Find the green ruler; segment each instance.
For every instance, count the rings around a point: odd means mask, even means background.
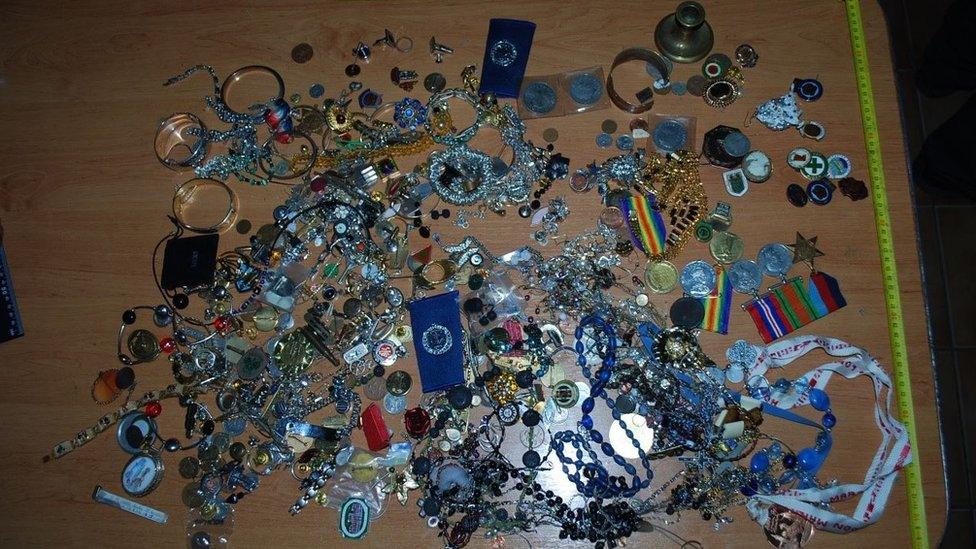
[[[915,419],[901,302],[882,158],[881,146],[870,74],[866,42],[859,0],[845,0],[867,155],[880,256],[890,342],[893,363],[892,368],[900,418],[906,427],[914,454],[912,461],[904,470],[907,485],[911,539],[914,548],[929,548],[929,542],[920,469]]]

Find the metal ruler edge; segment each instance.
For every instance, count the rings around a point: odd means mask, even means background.
[[[844,0],[851,42],[871,185],[872,196],[880,255],[890,344],[892,355],[892,368],[900,418],[906,427],[914,453],[912,462],[904,468],[908,496],[910,533],[913,547],[917,549],[928,549],[929,541],[919,459],[914,409],[902,310],[882,157],[880,136],[878,127],[865,38],[859,0]]]

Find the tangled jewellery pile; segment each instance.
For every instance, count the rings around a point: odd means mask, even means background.
[[[117,342],[120,367],[99,373],[91,392],[104,405],[124,395],[125,404],[51,451],[58,459],[111,429],[128,458],[120,480],[126,495],[141,498],[155,489],[172,459],[185,483],[188,543],[195,548],[227,544],[237,505],[273,474],[287,472],[295,479],[293,515],[313,503],[338,510],[341,535],[360,538],[393,499],[412,508],[448,547],[461,548],[476,534],[496,543],[541,528],[561,537],[613,548],[635,532],[654,531],[684,545],[667,527],[689,512],[718,527],[732,521],[730,510],[743,505],[777,547],[803,544],[815,528],[843,534],[877,521],[898,471],[911,459],[905,428],[890,415],[890,379],[867,352],[835,339],[800,335],[764,346],[736,340],[721,361],[705,355],[697,338],[730,283],[757,295],[763,274],[782,278],[795,261],[782,243],[765,247],[758,261],[735,262],[735,242],[715,215],[709,225],[697,154],[682,150],[660,154],[636,148],[569,174],[569,158],[525,140],[526,127],[517,110],[480,88],[472,66],[464,69],[462,87],[448,88],[438,72],[427,78],[428,101],[407,98],[391,103],[357,85],[359,109],[347,92],[314,107],[286,99],[283,79],[269,66],[245,66],[221,81],[213,68],[200,65],[168,81],[169,86],[194,75],[210,75],[214,91],[205,101],[227,128],[209,129],[192,113],[173,114],[161,123],[155,139],[160,162],[173,169],[194,169],[197,177],[179,186],[173,201],[173,231],[156,246],[153,262],[162,246],[161,303],[125,310]],[[871,378],[882,441],[862,482],[846,484],[816,476],[831,450],[835,418],[826,389],[831,375]],[[438,218],[465,228],[474,220],[515,210],[533,224],[531,236],[541,246],[551,245],[569,211],[564,198],[541,199],[568,178],[573,191],[597,190],[604,209],[593,229],[560,240],[559,249],[546,255],[530,245],[496,255],[474,236],[444,243],[428,226]],[[808,285],[790,283],[758,300],[773,309],[797,307],[762,334],[768,343],[844,304],[835,280],[815,272]],[[237,194],[226,181],[232,176],[245,184],[291,183],[289,196],[250,237],[250,246],[219,252],[219,234],[234,226],[248,234],[250,223],[237,221]],[[683,293],[666,317],[655,310],[646,293],[673,289],[677,272],[671,263],[694,234],[711,236],[719,271],[702,261],[690,262],[680,276]],[[135,398],[135,366],[160,359],[171,366],[175,383]],[[190,221],[189,207],[206,187],[229,199],[227,214],[212,225]],[[766,374],[817,348],[833,360],[794,379],[767,380]],[[238,109],[238,82],[263,79],[279,90],[268,102]],[[156,421],[168,401],[184,410],[184,433],[163,433]],[[496,131],[512,157],[488,154],[469,145],[476,133]],[[794,448],[765,430],[778,421],[787,429],[809,429],[808,446]],[[166,518],[152,508],[103,491],[98,498],[157,521]],[[504,67],[517,46],[500,40],[488,52]],[[456,129],[451,112],[460,107],[477,114],[469,128]],[[663,459],[679,466],[676,474],[655,478],[654,469]],[[644,281],[625,266],[639,257],[650,267]],[[411,353],[418,363],[415,374],[394,367]],[[808,405],[820,413],[818,422],[790,410]],[[424,157],[412,170],[402,170],[397,162],[411,156]],[[849,516],[834,508],[838,502],[858,499]],[[416,80],[415,73],[394,69],[393,80]],[[422,395],[407,406],[416,375]],[[794,253],[817,250],[799,237]],[[386,45],[406,49],[406,41],[386,36]],[[603,95],[600,87],[586,86],[588,100]],[[548,486],[551,475],[563,475],[568,482]],[[738,146],[726,130],[726,152]]]

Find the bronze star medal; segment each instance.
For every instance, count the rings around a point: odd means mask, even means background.
[[[825,254],[816,248],[817,237],[816,236],[809,239],[805,238],[797,231],[795,243],[789,246],[793,249],[793,263],[808,262],[813,269],[814,259]]]

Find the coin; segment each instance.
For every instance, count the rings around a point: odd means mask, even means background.
[[[397,396],[402,396],[408,393],[412,384],[412,378],[407,372],[400,370],[393,372],[387,377],[386,384],[387,391],[391,394]]]
[[[687,264],[682,271],[680,277],[680,283],[685,293],[691,296],[700,298],[708,296],[714,290],[717,280],[717,276],[713,267],[708,262],[697,260]]]
[[[676,120],[665,120],[656,126],[652,134],[653,143],[659,150],[667,152],[672,152],[681,148],[686,144],[687,138],[687,131],[684,125]]]
[[[763,247],[759,252],[757,258],[757,262],[762,271],[768,276],[777,277],[782,277],[789,271],[793,264],[793,253],[786,245],[779,243],[771,243]]]
[[[313,47],[307,43],[300,43],[293,48],[291,54],[293,61],[300,64],[308,62],[313,56]]]
[[[389,413],[395,415],[401,414],[406,410],[407,400],[405,396],[399,396],[391,394],[387,394],[383,400],[384,409]]]
[[[744,250],[744,244],[742,238],[733,233],[721,231],[714,234],[709,244],[710,251],[713,257],[720,263],[724,265],[730,264],[741,258]]]
[[[196,477],[200,469],[200,462],[197,458],[190,456],[185,456],[179,463],[178,469],[181,476],[186,479],[192,479]]]
[[[190,482],[184,486],[181,495],[182,502],[189,508],[196,508],[204,503],[204,499],[199,487],[199,482]]]
[[[571,98],[576,102],[583,105],[591,105],[595,103],[602,97],[603,91],[603,83],[600,78],[591,73],[581,73],[570,81],[569,91]]]
[[[704,318],[705,312],[703,303],[698,299],[686,296],[678,299],[671,306],[669,315],[673,324],[679,327],[691,329],[700,327],[701,323]]]
[[[446,78],[440,73],[435,72],[426,76],[424,80],[424,89],[431,93],[437,93],[443,90],[446,85]]]
[[[544,130],[542,136],[545,141],[551,143],[555,142],[558,139],[559,135],[557,130],[553,128],[548,128]]]
[[[613,120],[609,119],[605,119],[601,124],[601,129],[603,133],[611,134],[617,131],[618,127],[617,123]]]
[[[619,208],[615,206],[611,206],[604,209],[601,213],[599,217],[600,222],[612,229],[618,229],[624,227],[624,218],[623,214]]]
[[[678,278],[678,273],[676,268],[670,261],[660,261],[648,264],[645,270],[644,278],[645,282],[649,288],[656,293],[665,294],[671,292],[677,284]]]
[[[386,382],[384,378],[379,376],[373,378],[368,382],[366,384],[364,390],[364,396],[373,401],[380,401],[387,393]]]
[[[546,114],[550,112],[555,108],[557,101],[557,95],[555,90],[547,83],[540,81],[535,81],[526,86],[522,93],[522,103],[525,108],[531,112],[537,114]]]
[[[756,262],[746,259],[742,259],[735,262],[729,267],[728,272],[733,289],[738,292],[746,294],[755,294],[758,290],[762,281],[762,273],[760,268]]]
[[[158,340],[150,331],[144,329],[140,329],[134,331],[129,337],[127,341],[128,348],[133,357],[140,361],[150,361],[156,358],[160,354],[161,350]]]
[[[697,74],[690,77],[687,81],[686,86],[688,93],[695,96],[702,96],[706,85],[707,81],[702,75]]]

